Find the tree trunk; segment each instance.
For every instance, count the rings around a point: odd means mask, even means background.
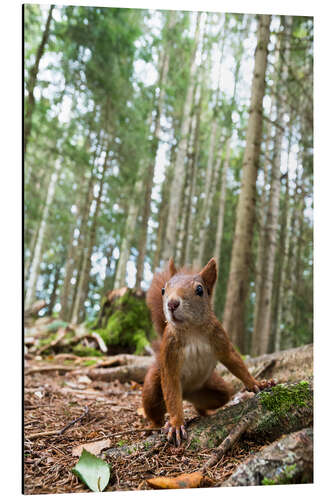
[[[256,309],[257,314],[254,321],[254,339],[252,350],[252,355],[259,355],[268,352],[271,329],[272,296],[276,247],[276,243],[278,228],[279,204],[281,187],[280,174],[283,130],[280,126],[276,128],[274,143],[274,150],[272,162],[271,177],[271,185],[265,229],[263,252],[261,267],[261,280],[260,293],[256,300],[257,304]],[[289,26],[284,24],[285,32],[281,40],[279,60],[282,71],[281,79],[282,83],[286,82],[288,74],[288,56],[283,63],[282,57],[285,57],[285,52],[289,55],[289,46],[287,38],[289,34]],[[277,115],[276,120],[278,124],[283,123],[283,116],[285,112],[285,106],[280,102],[277,96]]]
[[[90,232],[88,246],[84,254],[82,267],[80,270],[80,276],[78,284],[78,288],[75,299],[71,322],[76,323],[81,319],[84,308],[84,303],[86,299],[88,291],[89,279],[91,267],[91,258],[96,238],[96,234],[97,224],[103,191],[105,174],[108,166],[109,147],[107,148],[103,168],[99,185],[99,191],[96,200],[96,205],[91,227]]]
[[[50,26],[52,18],[52,13],[55,5],[51,5],[49,9],[48,15],[42,38],[41,42],[37,50],[35,62],[33,66],[30,71],[29,79],[27,85],[28,94],[27,98],[27,102],[25,107],[24,126],[24,155],[25,155],[29,138],[30,136],[32,124],[32,114],[35,106],[35,102],[34,91],[36,85],[37,75],[38,74],[40,61],[44,53],[46,45],[48,41],[50,32]]]
[[[146,173],[146,188],[144,196],[144,206],[141,225],[141,236],[139,244],[139,253],[137,259],[137,270],[135,287],[139,289],[143,280],[144,262],[146,251],[148,227],[148,223],[151,211],[151,200],[156,159],[159,145],[161,125],[161,119],[164,103],[166,91],[166,84],[170,57],[168,44],[163,53],[163,57],[160,70],[159,83],[159,93],[156,106],[156,113],[153,136],[151,146],[151,155],[152,159]],[[175,17],[175,13],[171,11],[168,23],[169,30],[174,25]]]
[[[203,264],[204,253],[207,236],[207,229],[209,224],[213,195],[214,191],[215,193],[214,185],[216,181],[215,175],[218,170],[218,166],[214,161],[218,128],[219,101],[220,93],[222,66],[224,51],[225,40],[227,35],[227,22],[225,21],[224,31],[221,43],[221,53],[218,71],[218,85],[214,95],[213,114],[209,145],[207,165],[205,180],[205,188],[202,208],[200,214],[198,214],[199,220],[199,237],[198,252],[195,261],[195,267],[201,268]]]
[[[118,289],[126,285],[126,270],[130,252],[130,245],[133,235],[135,227],[137,221],[137,217],[140,205],[140,198],[142,198],[143,186],[143,172],[142,172],[144,164],[142,163],[139,169],[131,198],[132,202],[130,203],[124,232],[121,243],[120,252],[115,273],[114,288]]]
[[[60,278],[61,270],[63,263],[62,261],[56,268],[55,271],[53,283],[52,290],[49,301],[48,308],[46,314],[47,316],[51,316],[56,302],[58,286]]]
[[[251,262],[251,253],[255,208],[256,182],[260,150],[262,130],[262,107],[265,88],[265,77],[267,61],[267,49],[269,38],[270,15],[259,15],[258,40],[255,57],[254,75],[252,84],[250,112],[246,140],[246,145],[244,155],[242,184],[237,207],[235,232],[224,312],[224,325],[234,343],[241,349],[243,347],[245,323],[245,307],[248,290],[248,275]]]
[[[200,128],[202,107],[204,92],[203,81],[204,83],[204,65],[202,65],[197,90],[197,95],[195,100],[196,104],[196,111],[193,116],[194,123],[192,125],[192,129],[194,133],[190,151],[191,167],[190,190],[189,197],[190,203],[187,224],[187,234],[185,246],[184,264],[189,265],[191,264],[191,254],[193,239],[194,223],[194,213],[193,198],[196,191],[197,173],[197,169],[199,153],[200,133]]]
[[[27,285],[27,290],[25,300],[25,308],[29,308],[35,300],[36,285],[42,256],[42,252],[47,223],[50,207],[54,197],[56,185],[61,164],[59,158],[55,164],[55,168],[50,180],[48,188],[46,200],[42,215],[42,220],[38,231],[38,235],[34,251],[34,256],[31,265],[29,279]]]
[[[281,347],[281,332],[282,310],[282,292],[285,281],[286,265],[286,257],[289,252],[290,232],[291,212],[290,208],[289,177],[289,164],[292,136],[292,124],[293,120],[291,120],[289,133],[288,150],[288,157],[287,172],[284,204],[281,221],[280,235],[279,254],[277,278],[277,281],[275,289],[275,301],[272,325],[272,340],[273,350],[279,351]]]
[[[227,175],[229,168],[230,163],[231,141],[231,136],[229,136],[226,143],[226,154],[222,170],[220,195],[219,204],[218,216],[217,223],[217,229],[215,242],[214,255],[217,261],[218,266],[219,265],[220,259],[221,249],[223,237],[224,221],[225,205],[226,199],[227,179]],[[212,303],[215,304],[216,292],[216,285],[214,288],[212,299]]]
[[[193,92],[195,83],[196,55],[199,37],[201,13],[197,13],[197,19],[194,46],[191,63],[188,87],[185,100],[179,141],[174,170],[174,174],[170,192],[171,196],[170,201],[170,206],[172,206],[172,210],[169,210],[166,231],[166,235],[163,252],[163,260],[166,261],[174,254],[176,243],[177,226],[180,213],[180,205],[184,182],[184,162],[186,151],[187,139],[190,122],[190,116]]]

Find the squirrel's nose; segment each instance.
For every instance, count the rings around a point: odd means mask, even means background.
[[[174,311],[177,309],[180,303],[180,301],[179,300],[175,300],[171,299],[172,300],[168,301],[168,309],[173,312]]]

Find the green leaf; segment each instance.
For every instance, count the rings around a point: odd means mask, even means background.
[[[82,481],[94,492],[99,492],[103,491],[106,487],[109,481],[110,477],[110,466],[105,462],[99,458],[83,449],[82,453],[78,462],[72,471]]]

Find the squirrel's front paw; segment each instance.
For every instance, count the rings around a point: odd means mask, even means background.
[[[172,426],[169,421],[165,424],[163,430],[167,435],[167,439],[169,442],[174,444],[174,445],[179,447],[181,444],[181,439],[186,440],[187,438],[187,434],[184,425],[177,426]]]
[[[268,388],[272,387],[276,385],[276,381],[272,380],[274,379],[265,380],[266,379],[259,381],[255,381],[255,382],[252,387],[247,387],[247,390],[253,392],[257,393],[267,388]]]

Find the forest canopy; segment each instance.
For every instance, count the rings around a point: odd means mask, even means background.
[[[74,323],[94,320],[98,315],[103,297],[108,292],[125,286],[146,291],[155,270],[164,266],[169,257],[173,256],[177,266],[201,267],[214,255],[220,270],[213,300],[215,311],[241,352],[257,355],[312,342],[313,328],[313,19],[309,17],[150,10],[28,4],[24,6],[24,273],[25,309],[39,299],[45,300],[48,309],[43,313]]]

